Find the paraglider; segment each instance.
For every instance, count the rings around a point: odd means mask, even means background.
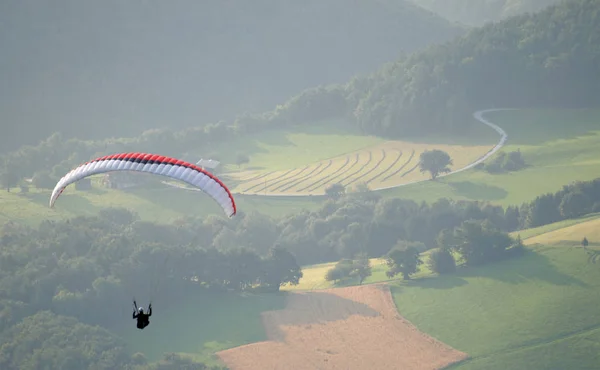
[[[152,316],[152,304],[150,303],[148,307],[148,314],[144,313],[144,311],[143,307],[138,307],[136,301],[134,300],[133,302],[134,306],[134,310],[132,316],[132,318],[137,320],[137,328],[142,330],[150,324],[149,321],[149,317]]]
[[[123,153],[110,155],[94,159],[73,169],[58,181],[51,195],[49,205],[52,209],[57,199],[67,186],[89,176],[115,171],[131,171],[144,172],[168,177],[182,181],[200,189],[211,197],[219,204],[227,216],[231,218],[237,213],[235,201],[230,191],[216,176],[193,164],[174,158],[153,154],[133,152],[135,153]]]

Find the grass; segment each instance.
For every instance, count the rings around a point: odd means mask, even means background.
[[[583,238],[586,237],[591,247],[600,245],[600,219],[597,214],[580,219],[580,222],[575,223],[563,223],[563,228],[550,229],[545,233],[529,237],[525,242],[527,244],[535,244],[554,245],[558,244],[564,246],[580,246]]]
[[[303,276],[300,280],[298,285],[292,286],[289,285],[282,288],[282,290],[289,291],[301,291],[325,289],[334,287],[358,285],[358,279],[349,279],[337,284],[329,281],[325,280],[325,276],[328,270],[334,267],[337,262],[328,263],[306,266],[302,267]],[[389,280],[385,274],[387,267],[384,259],[373,258],[375,259],[369,259],[372,267],[372,276],[368,277],[362,284],[366,284],[385,281]]]
[[[308,164],[365,148],[380,143],[383,139],[362,135],[342,121],[333,121],[331,122],[320,122],[310,125],[283,130],[272,130],[229,141],[214,148],[207,147],[207,151],[216,150],[221,160],[227,163],[235,163],[237,153],[248,154],[250,162],[242,167],[242,169],[275,171],[292,169],[303,167]],[[225,166],[230,171],[238,171],[237,165]]]
[[[285,286],[281,290],[290,291],[301,291],[325,289],[329,288],[351,286],[358,285],[360,279],[356,278],[349,278],[336,283],[325,280],[325,277],[328,270],[334,267],[337,262],[326,263],[304,266],[302,268],[303,276],[300,280],[298,285],[294,286]],[[372,275],[366,278],[363,284],[368,284],[401,280],[401,274],[391,279],[386,276],[388,268],[385,259],[381,258],[373,258],[369,260],[372,267]],[[431,271],[427,268],[426,264],[422,264],[418,272],[412,276],[416,278],[426,277],[431,275]],[[421,254],[422,261],[426,262],[431,251],[427,251]]]
[[[534,240],[536,236],[548,233],[552,231],[557,230],[564,229],[570,226],[585,223],[588,221],[597,219],[600,215],[600,214],[596,213],[592,213],[579,218],[571,219],[566,220],[549,224],[534,228],[518,231],[511,233],[511,236],[516,237],[520,235],[522,239],[528,243],[530,243]],[[592,233],[596,233],[595,230],[589,230],[587,235],[592,235]],[[586,225],[586,229],[590,228]]]
[[[451,276],[425,278],[406,283],[396,283],[392,285],[392,293],[400,313],[421,330],[457,349],[468,353],[473,359],[451,368],[462,369],[508,369],[543,368],[565,369],[570,368],[597,368],[600,318],[597,314],[600,297],[597,292],[600,287],[600,269],[595,265],[587,263],[587,255],[580,249],[537,246],[529,249],[524,257],[478,268],[471,268]],[[572,348],[580,343],[584,346]]]
[[[552,193],[574,181],[588,181],[600,176],[600,109],[589,110],[531,110],[505,111],[489,113],[486,117],[504,129],[509,136],[504,152],[520,149],[529,167],[517,172],[493,175],[477,170],[471,170],[430,182],[421,183],[384,191],[384,195],[410,198],[416,201],[434,201],[443,197],[455,199],[482,200],[505,206],[518,204],[530,200],[543,193]]]
[[[231,174],[232,178],[239,182],[238,186],[234,188],[234,192],[279,194],[296,193],[319,195],[323,194],[326,187],[334,183],[341,183],[346,186],[351,185],[360,180],[369,183],[370,187],[374,189],[396,185],[419,180],[427,179],[428,175],[416,170],[421,152],[434,148],[444,150],[450,154],[454,162],[452,168],[456,169],[461,168],[474,161],[491,149],[492,145],[469,145],[428,144],[403,141],[387,141],[347,154],[341,155],[308,165],[305,163],[300,167],[278,171],[267,170],[241,173],[237,175]],[[330,160],[332,164],[325,170],[325,163]],[[314,173],[307,177],[305,173]],[[399,152],[406,153],[399,157]],[[318,171],[319,167],[324,170]]]
[[[403,176],[418,160],[419,148],[441,147],[451,151],[456,167],[473,159],[473,144],[486,149],[497,140],[497,134],[482,124],[475,125],[469,134],[453,137],[405,138],[405,142],[387,142],[353,132],[339,122],[332,122],[330,126],[310,126],[289,130],[279,130],[253,135],[205,150],[221,152],[224,161],[233,161],[237,151],[250,155],[250,162],[237,177],[246,179],[247,185],[223,176],[226,183],[232,188],[244,189],[250,186],[257,185],[251,192],[265,193],[264,184],[268,186],[267,192],[299,194],[309,192],[322,193],[326,186],[357,170],[366,159],[362,160],[350,170],[355,158],[349,158],[347,153],[354,152],[365,153],[365,148],[372,148],[374,155],[373,164],[377,162],[379,148],[386,150],[386,159],[380,164],[381,169],[370,172],[361,181],[373,180],[368,184],[372,188],[428,178],[417,169]],[[530,166],[523,170],[508,174],[492,175],[479,171],[471,170],[433,181],[428,181],[380,192],[385,197],[401,197],[431,202],[443,197],[468,200],[483,200],[505,206],[529,201],[541,193],[555,192],[564,185],[577,180],[585,181],[600,177],[600,138],[597,129],[600,118],[600,110],[521,110],[489,113],[488,118],[505,129],[509,136],[507,150],[520,149]],[[107,206],[122,206],[138,212],[143,220],[167,222],[186,215],[204,216],[210,214],[222,214],[220,208],[204,194],[178,189],[137,189],[127,192],[97,188],[90,192],[78,192],[69,188],[59,200],[54,211],[47,208],[49,192],[33,189],[31,194],[22,195],[17,192],[0,192],[0,221],[12,220],[35,223],[43,219],[54,219],[86,214],[94,214],[99,208]],[[320,199],[301,197],[264,197],[236,195],[239,211],[256,211],[276,217],[303,209],[316,209]],[[367,166],[345,181],[347,183],[373,169]],[[252,181],[248,178],[260,176],[264,172],[269,175]],[[403,151],[402,157],[395,163],[398,149]],[[284,177],[280,175],[291,169],[297,169]],[[415,154],[409,162],[411,148],[415,149]],[[309,163],[311,167],[299,173]],[[317,170],[319,161],[324,164]],[[328,158],[333,158],[330,166]]]
[[[102,188],[95,183],[91,191],[78,191],[71,187],[66,190],[57,201],[53,210],[47,206],[51,191],[32,188],[25,194],[15,189],[9,193],[5,191],[0,191],[0,222],[15,221],[32,225],[36,225],[43,220],[58,220],[81,215],[94,215],[103,207],[123,207],[138,213],[142,220],[163,223],[169,223],[181,217],[190,216],[205,216],[213,214],[224,216],[223,212],[217,203],[205,193],[171,188],[166,186],[152,189],[144,188],[138,188],[125,191]],[[235,200],[239,211],[249,212],[254,211],[276,217],[281,216],[304,209],[315,209],[320,205],[319,200],[304,198],[300,201],[293,199],[273,199],[251,196],[243,196],[238,195]]]
[[[269,310],[276,310],[285,308],[285,294],[269,294],[251,295],[205,293],[195,297],[189,297],[183,306],[168,309],[164,312],[156,311],[150,326],[143,331],[137,330],[133,324],[129,322],[114,331],[128,343],[128,349],[131,354],[138,352],[143,353],[149,361],[156,361],[162,359],[164,353],[172,352],[181,354],[211,365],[219,363],[219,359],[214,354],[218,351],[250,343],[266,340],[266,334],[262,324],[261,312]]]
[[[587,256],[581,248],[569,248],[578,243],[584,233],[593,245],[600,237],[600,220],[598,213],[578,218],[519,232],[526,243],[544,243],[528,247],[526,256],[482,267],[463,270],[453,275],[440,277],[431,274],[425,267],[408,282],[395,278],[391,280],[385,276],[386,267],[382,260],[372,260],[373,274],[365,283],[389,281],[394,299],[401,314],[423,331],[459,350],[467,352],[472,359],[450,368],[455,369],[596,369],[600,363],[600,318],[597,314],[597,308],[600,304],[600,270],[597,265],[587,263]],[[324,274],[336,263],[330,263],[303,267],[304,276],[299,285],[288,290],[308,290],[330,288],[333,284],[324,280]],[[357,280],[348,280],[335,286],[357,285]],[[422,257],[425,261],[427,252]]]

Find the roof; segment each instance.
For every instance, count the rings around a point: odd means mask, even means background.
[[[200,167],[213,169],[219,166],[220,162],[215,160],[209,159],[200,159],[200,160],[196,162],[196,165],[200,166]]]

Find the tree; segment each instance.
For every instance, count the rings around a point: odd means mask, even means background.
[[[337,262],[335,266],[327,271],[325,278],[328,281],[332,281],[336,282],[344,279],[349,277],[353,270],[354,264],[352,260],[348,259],[342,259]]]
[[[409,280],[411,275],[415,273],[419,270],[419,267],[423,262],[420,257],[418,249],[412,245],[407,246],[399,242],[388,254],[386,257],[386,262],[389,269],[386,275],[391,278],[400,273],[402,274],[404,280]]]
[[[449,244],[446,247],[459,253],[466,264],[471,266],[480,265],[498,260],[507,256],[506,252],[514,243],[513,239],[505,232],[500,231],[493,227],[489,221],[481,221],[469,220],[462,223],[460,227],[454,229],[452,237],[445,240],[444,242]]]
[[[563,198],[559,206],[560,212],[563,217],[568,218],[575,218],[583,215],[589,212],[591,204],[590,198],[585,194],[579,191],[567,193]]]
[[[288,250],[284,249],[279,246],[274,246],[270,251],[265,261],[263,269],[264,269],[260,280],[262,285],[266,287],[270,290],[278,291],[280,287],[286,284],[297,285],[303,274],[300,267],[297,263],[295,258]]]
[[[250,159],[248,155],[242,153],[238,153],[236,157],[236,164],[239,168],[242,164],[246,164],[250,162]]]
[[[454,257],[448,249],[444,248],[445,249],[436,249],[430,254],[428,262],[428,266],[430,269],[432,271],[439,274],[447,274],[452,273],[456,271],[456,263]]]
[[[350,272],[350,276],[359,278],[359,285],[361,285],[367,277],[371,276],[372,272],[370,261],[366,253],[359,253],[354,261],[353,260],[352,271]]]
[[[2,184],[3,188],[10,192],[11,188],[12,188],[18,185],[20,179],[19,170],[15,160],[11,158],[5,158],[3,166],[0,169],[0,180]]]
[[[432,150],[423,152],[420,156],[419,167],[421,173],[425,172],[429,172],[433,181],[441,174],[450,172],[451,170],[449,166],[453,165],[453,162],[449,155],[446,152],[436,149]]]
[[[370,261],[366,253],[358,253],[355,259],[342,259],[337,262],[335,266],[327,271],[325,278],[328,281],[339,281],[351,277],[355,277],[359,279],[359,285],[361,285],[368,276],[371,276],[371,268]]]
[[[35,173],[32,179],[32,182],[35,187],[39,189],[53,189],[57,181],[53,178],[51,176],[49,171],[45,170],[41,171],[39,171]]]
[[[329,186],[325,188],[325,194],[330,198],[336,200],[343,196],[345,193],[345,189],[344,185],[337,183],[336,183]]]

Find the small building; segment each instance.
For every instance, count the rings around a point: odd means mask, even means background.
[[[204,169],[215,170],[220,164],[220,162],[215,160],[209,159],[201,159],[196,162],[196,165]]]

